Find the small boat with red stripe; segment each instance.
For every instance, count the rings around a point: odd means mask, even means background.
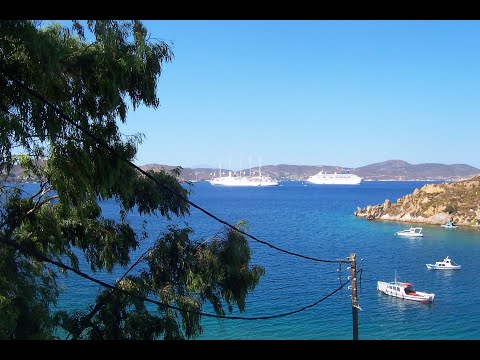
[[[435,294],[418,291],[416,291],[411,283],[407,282],[401,282],[397,281],[397,277],[396,275],[393,282],[377,281],[377,289],[385,294],[403,299],[421,302],[428,303],[432,303],[434,300]]]

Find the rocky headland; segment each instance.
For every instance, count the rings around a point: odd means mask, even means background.
[[[353,215],[363,217],[369,220],[376,220],[397,221],[417,223],[436,224],[443,224],[452,220],[458,225],[463,226],[480,226],[480,176],[476,176],[470,179],[448,183],[434,184],[428,184],[416,189],[413,193],[409,194],[397,199],[396,203],[392,203],[389,199],[386,199],[383,204],[370,205],[362,209],[359,206]]]

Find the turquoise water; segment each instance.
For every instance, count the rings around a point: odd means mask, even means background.
[[[436,226],[423,225],[425,237],[414,239],[399,238],[393,233],[414,224],[363,220],[352,215],[356,208],[381,203],[387,198],[393,201],[424,185],[424,182],[365,182],[358,186],[305,186],[300,182],[290,182],[276,188],[252,188],[248,189],[214,188],[197,183],[192,200],[222,218],[232,222],[239,218],[245,219],[251,226],[250,232],[259,238],[287,250],[322,259],[344,259],[352,253],[357,253],[357,269],[362,269],[358,284],[358,302],[363,311],[359,311],[359,339],[480,339],[480,308],[477,304],[480,292],[476,284],[476,269],[480,261],[480,231],[468,229],[449,230]],[[339,275],[344,282],[349,274],[344,264],[340,270],[337,264],[317,263],[283,254],[257,243],[252,243],[253,261],[266,267],[266,274],[256,290],[248,299],[246,316],[258,316],[289,312],[315,302],[339,287]],[[297,314],[275,320],[245,321],[205,319],[203,339],[352,339],[352,322],[351,291],[346,287],[315,307]],[[416,290],[436,293],[435,303],[429,305],[389,297],[376,290],[376,280],[393,280],[396,272],[401,280],[411,282]],[[460,271],[429,271],[425,264],[440,260],[448,255],[463,267]],[[193,216],[200,223],[200,213]]]
[[[393,234],[414,224],[393,222],[367,221],[352,215],[357,208],[382,203],[387,198],[393,202],[425,184],[424,182],[365,182],[357,186],[306,185],[301,182],[282,182],[280,187],[242,188],[214,187],[204,181],[192,185],[191,200],[222,219],[234,224],[239,220],[246,220],[252,235],[283,249],[321,259],[345,259],[352,253],[357,254],[357,270],[362,270],[358,278],[358,303],[362,310],[358,312],[360,339],[480,339],[480,308],[477,304],[480,294],[476,270],[480,262],[480,231],[473,229],[444,229],[439,226],[423,225],[425,237],[412,239],[398,237]],[[319,263],[285,254],[251,240],[252,262],[265,267],[266,273],[253,293],[248,296],[245,314],[233,313],[244,317],[266,316],[287,313],[316,302],[337,289],[350,275],[346,264]],[[351,291],[346,287],[315,306],[296,314],[271,320],[220,320],[209,318],[202,318],[203,333],[200,339],[321,339],[352,339],[352,322]],[[396,273],[401,281],[411,282],[416,290],[435,293],[435,302],[431,304],[419,303],[386,296],[375,289],[377,280],[392,281]],[[88,305],[94,297],[97,286],[71,273],[65,283],[67,289],[60,299],[59,307],[72,309]],[[195,230],[194,236],[205,239],[217,232],[222,226],[193,207],[190,218],[185,219]],[[448,255],[463,268],[457,271],[442,271],[428,270],[424,264],[441,260]],[[160,218],[148,226],[153,235],[165,227],[165,221]],[[103,206],[105,216],[114,216],[116,206],[114,202],[105,202]],[[111,282],[123,272],[118,268],[113,275],[98,274],[99,278]],[[131,215],[131,222],[140,226],[142,218]],[[136,253],[140,254],[150,245],[147,240]],[[207,305],[203,311],[211,310]]]

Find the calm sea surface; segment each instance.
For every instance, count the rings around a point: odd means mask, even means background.
[[[284,182],[277,187],[233,188],[212,186],[206,182],[193,183],[190,200],[222,219],[233,224],[244,219],[249,227],[248,232],[261,240],[286,250],[325,260],[345,259],[353,253],[357,255],[357,270],[362,270],[358,280],[358,303],[362,310],[358,312],[359,325],[358,329],[359,339],[480,339],[480,291],[476,271],[480,264],[480,232],[476,229],[444,229],[439,226],[423,225],[425,237],[411,239],[397,237],[394,233],[415,224],[391,222],[369,221],[352,215],[357,208],[382,203],[386,199],[396,202],[399,198],[422,186],[426,182],[365,182],[356,186],[306,185],[302,182]],[[250,239],[252,254],[252,263],[264,266],[266,273],[253,293],[248,296],[245,314],[235,311],[232,315],[249,317],[266,316],[289,313],[315,303],[339,288],[350,274],[346,264],[316,262],[283,253]],[[202,318],[203,333],[200,339],[321,339],[352,339],[352,322],[351,291],[346,287],[316,305],[293,315],[267,320],[222,320]],[[57,307],[67,309],[82,308],[92,303],[98,286],[71,273],[65,281],[66,289]],[[425,304],[389,297],[376,290],[376,280],[391,281],[397,273],[399,280],[411,282],[416,290],[435,293],[435,303]],[[185,221],[195,230],[194,237],[207,240],[223,226],[192,207],[190,217],[180,220],[179,225]],[[424,264],[442,260],[448,255],[463,267],[460,271],[429,271]],[[155,236],[166,226],[165,219],[149,217],[149,231]],[[117,206],[112,200],[103,204],[104,216],[116,217]],[[111,283],[123,273],[121,268],[112,274],[97,274],[96,276]],[[133,261],[152,243],[146,240],[132,257]],[[139,229],[144,218],[132,214],[131,223]],[[210,311],[211,307],[205,306],[203,311]]]

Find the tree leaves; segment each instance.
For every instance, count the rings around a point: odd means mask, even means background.
[[[46,258],[69,263],[75,270],[87,264],[93,273],[101,271],[111,272],[115,266],[125,267],[132,263],[131,254],[140,244],[140,240],[149,239],[146,217],[142,229],[137,234],[128,220],[128,213],[158,216],[167,219],[189,215],[188,190],[177,181],[181,169],[147,173],[153,180],[137,173],[128,163],[134,159],[143,134],[126,137],[118,131],[117,121],[125,122],[129,103],[135,109],[141,105],[158,107],[157,84],[164,63],[172,61],[174,56],[169,45],[161,41],[151,41],[147,30],[140,21],[89,20],[86,29],[76,20],[70,29],[59,25],[42,26],[40,22],[21,20],[0,21],[0,171],[10,171],[17,162],[40,180],[37,194],[26,194],[0,186],[1,207],[0,212],[0,339],[53,338],[59,326],[73,339],[170,339],[195,338],[202,332],[200,309],[209,301],[218,315],[232,312],[234,305],[244,312],[246,296],[254,289],[263,273],[263,268],[250,265],[250,250],[245,237],[235,230],[229,229],[210,241],[201,243],[192,239],[194,229],[170,227],[154,241],[150,250],[134,263],[132,271],[116,281],[118,287],[137,295],[133,296],[110,289],[101,290],[88,308],[52,313],[59,291],[57,277],[64,269],[53,269],[40,260]],[[103,218],[100,204],[104,200],[115,200],[119,205],[118,218]],[[149,296],[164,303],[155,308],[141,300]]]

